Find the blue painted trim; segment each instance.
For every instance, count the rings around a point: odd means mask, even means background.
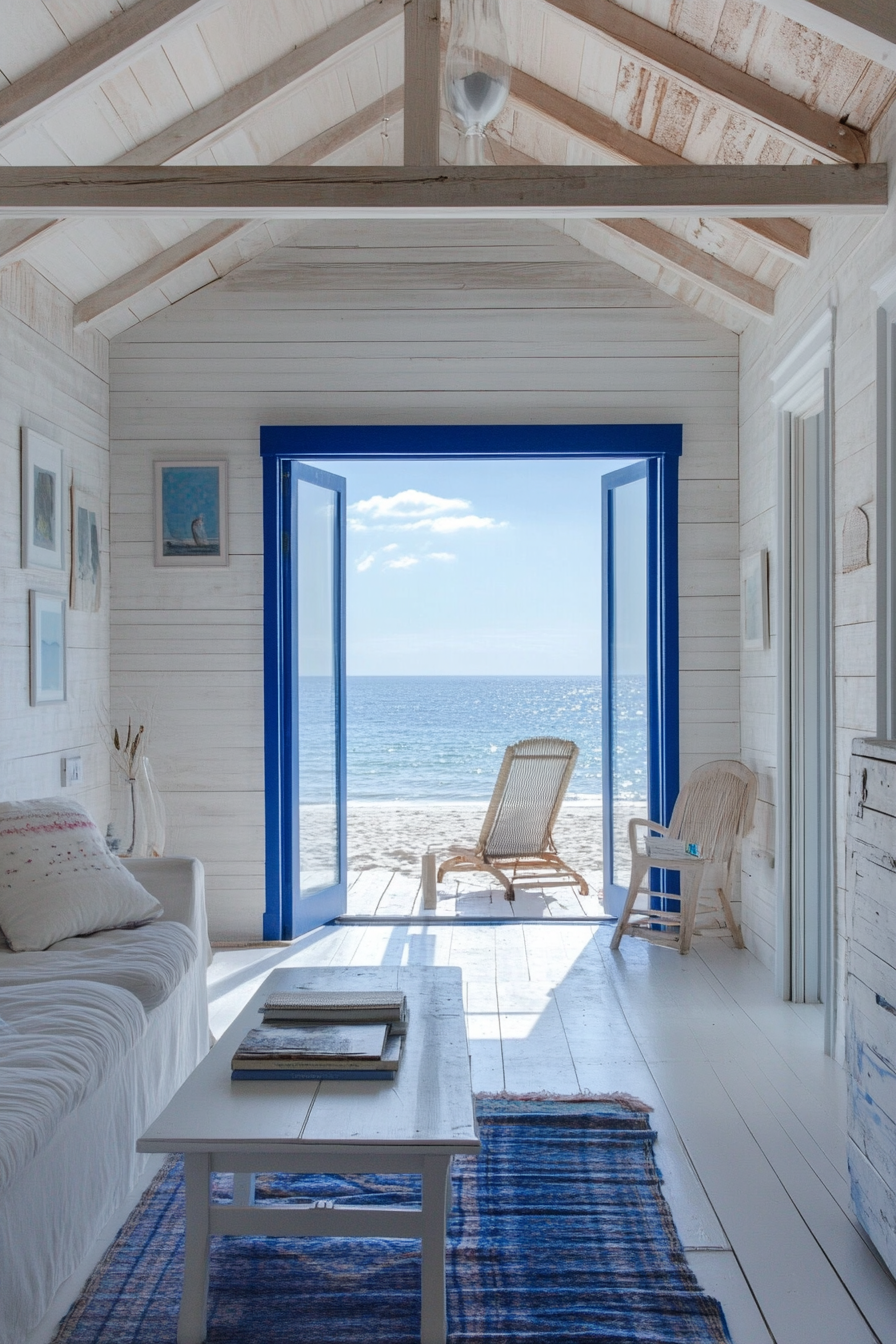
[[[263,463],[264,608],[266,899],[263,933],[266,940],[291,939],[345,912],[347,891],[346,628],[346,500],[344,479],[290,458],[266,456]],[[337,496],[334,631],[337,650],[337,808],[339,880],[335,886],[300,900],[298,886],[299,831],[298,790],[297,648],[294,633],[297,550],[295,545],[298,479],[332,491]]]
[[[667,822],[678,791],[678,580],[677,576],[678,480],[677,460],[682,451],[682,426],[677,424],[537,425],[261,426],[264,506],[264,575],[266,906],[263,929],[266,940],[290,937],[333,918],[332,897],[337,888],[300,902],[294,901],[293,876],[297,868],[297,825],[288,824],[296,816],[294,724],[291,717],[293,671],[282,677],[291,641],[293,472],[312,480],[314,470],[299,460],[421,459],[636,458],[648,460],[648,544],[653,533],[655,549],[648,557],[648,574],[660,575],[652,600],[654,691],[650,704],[651,728],[650,804],[652,813]],[[345,657],[341,657],[339,687],[340,874],[344,892],[347,849],[345,806],[347,793]],[[345,482],[339,489],[339,604],[336,615],[338,637],[345,650]],[[320,471],[329,482],[342,480]]]
[[[264,426],[260,429],[262,457],[358,460],[367,459],[400,460],[406,458],[433,460],[457,458],[516,459],[531,457],[631,457],[681,456],[682,447],[682,427],[674,424],[643,424],[635,425],[493,425],[446,426],[442,425],[354,426]]]

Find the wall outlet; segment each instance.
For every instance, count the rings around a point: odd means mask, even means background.
[[[84,780],[82,758],[79,754],[62,758],[61,764],[62,786],[67,787],[83,784]]]

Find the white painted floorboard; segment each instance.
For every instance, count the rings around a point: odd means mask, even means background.
[[[452,964],[463,968],[474,1087],[478,1090],[627,1091],[653,1104],[657,1157],[677,1227],[702,1286],[722,1301],[735,1344],[885,1344],[896,1338],[896,1284],[879,1263],[851,1216],[845,1157],[845,1077],[839,1066],[823,1055],[823,1012],[776,1001],[770,975],[755,958],[718,939],[701,939],[689,957],[627,938],[618,954],[609,952],[610,927],[545,922],[470,926],[446,920],[444,924],[329,926],[278,950],[219,951],[210,973],[213,1032],[218,1036],[273,965]]]

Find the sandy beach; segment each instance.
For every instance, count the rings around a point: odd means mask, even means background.
[[[419,873],[420,857],[429,848],[476,843],[488,802],[401,802],[348,802],[348,869],[387,868],[410,875]],[[564,802],[555,830],[555,841],[559,854],[576,869],[591,876],[599,874],[602,866],[602,806],[599,800]],[[616,826],[617,838],[627,848],[627,824],[629,816],[644,816],[646,803],[634,802],[627,805]]]

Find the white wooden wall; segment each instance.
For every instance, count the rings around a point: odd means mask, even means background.
[[[744,653],[741,687],[743,759],[761,774],[759,826],[745,853],[742,882],[744,931],[749,946],[770,966],[774,959],[776,874],[770,862],[774,834],[776,701],[775,661],[778,624],[775,595],[779,558],[776,554],[777,498],[776,466],[777,430],[769,374],[828,306],[836,309],[833,367],[834,626],[835,724],[836,731],[837,981],[842,995],[845,943],[849,916],[845,869],[845,822],[851,742],[856,735],[874,735],[876,718],[875,641],[876,571],[875,567],[876,369],[875,297],[870,285],[896,258],[896,211],[893,206],[882,221],[819,220],[813,229],[811,262],[805,270],[795,270],[778,290],[774,326],[751,323],[741,338],[741,548],[744,555],[766,545],[770,552],[772,649],[764,653]],[[871,516],[871,566],[842,574],[842,532],[845,515],[858,504]],[[891,111],[873,138],[871,159],[896,161],[896,110]]]
[[[197,854],[207,866],[210,919],[215,937],[258,936],[263,905],[262,582],[261,470],[257,428],[263,423],[683,422],[684,426],[681,502],[682,774],[706,759],[739,753],[737,398],[737,337],[539,223],[376,225],[345,223],[304,225],[287,242],[215,284],[119,335],[112,344],[113,695],[117,704],[153,708],[152,764],[166,798],[177,848]],[[194,452],[226,455],[230,463],[231,566],[224,570],[155,569],[152,562],[152,463],[155,456]]]
[[[59,795],[61,756],[80,752],[86,781],[67,795],[82,800],[104,830],[109,814],[109,758],[98,727],[109,705],[108,501],[109,483],[108,404],[108,341],[97,334],[72,335],[72,303],[25,262],[0,271],[0,629],[0,800]],[[61,444],[65,453],[67,527],[71,523],[68,490],[73,475],[76,484],[102,500],[105,514],[102,559],[105,598],[100,613],[68,612],[68,699],[64,704],[32,707],[29,702],[29,588],[68,592],[68,573],[21,569],[20,501],[21,427],[34,429]]]

